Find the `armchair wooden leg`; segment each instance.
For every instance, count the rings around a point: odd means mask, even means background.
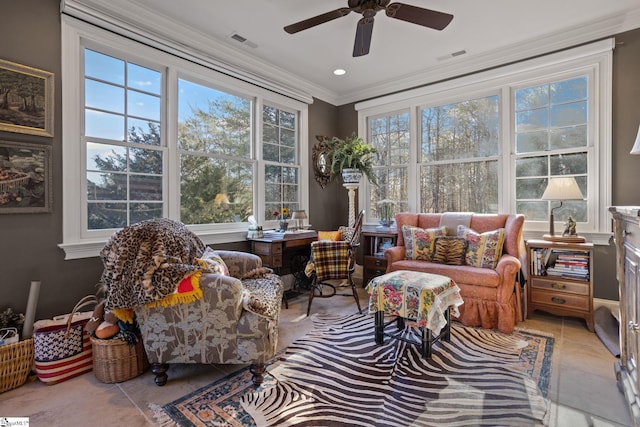
[[[254,363],[256,364],[251,364],[249,369],[252,374],[252,381],[255,386],[260,386],[264,379],[264,374],[266,370],[265,364],[263,363]]]
[[[166,373],[169,367],[169,365],[165,363],[152,363],[151,366],[151,370],[155,377],[155,383],[159,386],[163,386],[166,384],[168,377]]]

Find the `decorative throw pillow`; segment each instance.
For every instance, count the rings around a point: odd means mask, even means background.
[[[198,265],[207,270],[208,272],[222,275],[229,276],[229,272],[228,268],[226,264],[219,255],[215,253],[215,251],[208,247],[205,250],[205,251],[201,257],[197,259]]]
[[[351,242],[355,232],[355,228],[346,226],[341,226],[337,229],[341,232],[341,238],[340,240]]]
[[[505,229],[501,228],[496,230],[485,232],[480,234],[460,224],[457,229],[457,236],[467,240],[467,247],[465,259],[465,264],[477,267],[495,269],[502,252],[505,235]]]
[[[446,234],[446,227],[423,229],[418,227],[403,225],[402,227],[402,231],[406,249],[405,258],[408,259],[431,261],[433,257],[435,242],[436,237],[444,237]]]
[[[432,262],[451,265],[463,265],[465,260],[465,254],[467,246],[467,242],[464,238],[452,237],[438,237],[435,241],[435,249]]]
[[[318,231],[318,240],[338,241],[342,240],[342,232],[340,231]]]

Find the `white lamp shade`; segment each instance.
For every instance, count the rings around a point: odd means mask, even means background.
[[[557,177],[550,179],[541,199],[544,200],[580,200],[584,199],[582,194],[574,177]]]
[[[298,220],[302,220],[307,218],[307,216],[305,210],[295,210],[297,211],[293,211],[292,218],[293,219]]]
[[[638,131],[638,132],[633,146],[630,152],[630,154],[639,155],[640,153],[640,125]]]

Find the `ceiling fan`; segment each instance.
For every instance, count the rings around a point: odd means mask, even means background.
[[[284,27],[286,33],[293,34],[347,15],[352,11],[364,15],[357,24],[353,55],[353,57],[363,56],[369,53],[373,29],[374,17],[378,11],[384,10],[387,16],[441,31],[453,20],[453,15],[402,3],[396,2],[389,4],[391,0],[348,0],[348,7],[344,7],[309,18]]]

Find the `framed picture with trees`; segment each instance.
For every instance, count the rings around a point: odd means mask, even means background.
[[[0,59],[0,131],[6,131],[33,135],[53,137],[54,95],[54,74],[49,72],[14,63]]]

